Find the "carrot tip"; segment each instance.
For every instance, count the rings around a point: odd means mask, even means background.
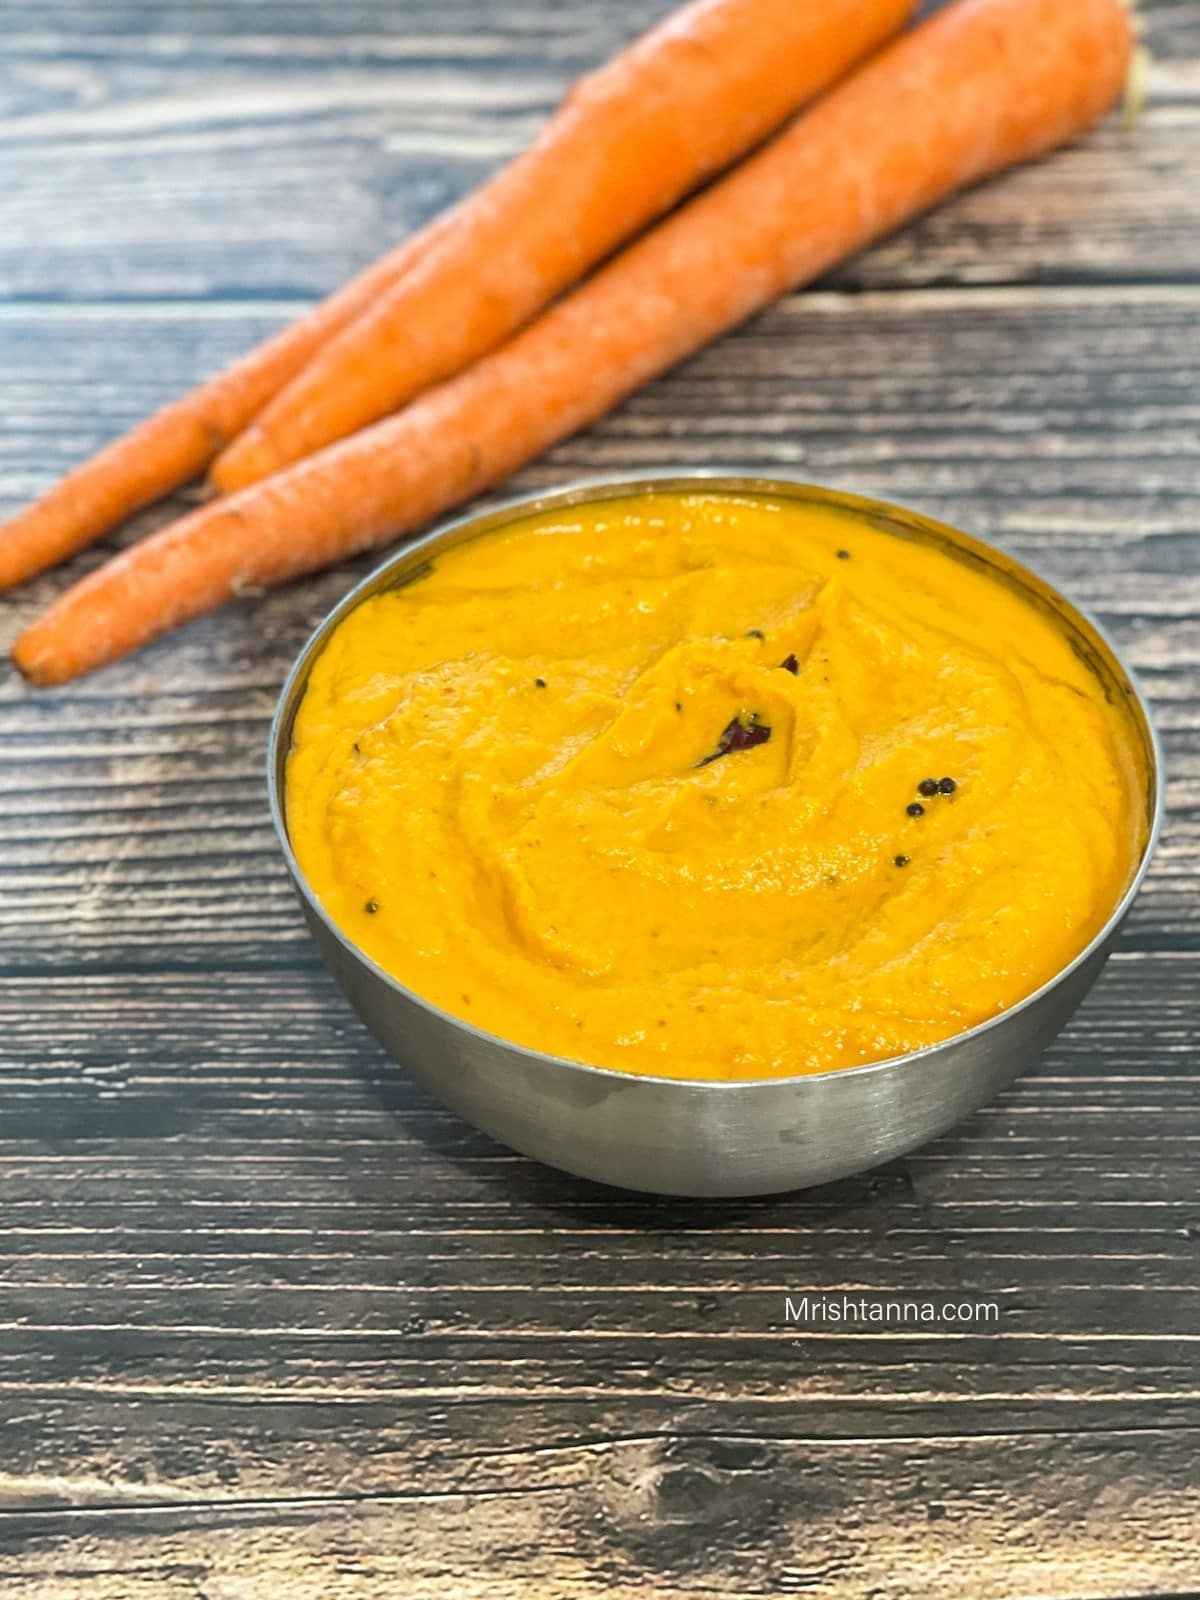
[[[25,645],[25,636],[21,635],[11,648],[10,659],[12,664],[26,683],[33,687],[47,687],[55,680],[51,677],[43,675],[36,654],[29,651]]]
[[[209,481],[218,492],[231,493],[271,475],[281,465],[264,434],[258,428],[251,426],[235,439],[217,459],[210,468]]]

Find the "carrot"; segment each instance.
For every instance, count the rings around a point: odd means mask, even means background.
[[[757,143],[818,92],[897,31],[913,8],[913,0],[695,0],[576,86],[540,137],[478,197],[465,219],[423,262],[310,361],[216,462],[211,478],[225,492],[242,487],[375,421],[492,349],[581,276],[694,187]]]
[[[667,220],[504,346],[403,412],[269,480],[182,519],[77,585],[16,641],[16,664],[35,684],[54,684],[91,670],[251,586],[276,584],[402,533],[497,481],[553,443],[598,417],[626,394],[795,284],[805,281],[960,186],[1071,139],[1099,116],[1119,94],[1131,55],[1130,29],[1121,0],[959,0],[865,65],[742,166]]]
[[[323,342],[347,324],[414,262],[429,243],[429,229],[403,243],[311,311],[189,394],[152,415],[77,467],[0,527],[0,592],[60,562],[103,535],[128,516],[200,474],[228,442],[246,426],[266,401],[297,373]]]
[[[402,280],[440,239],[447,245],[436,272],[398,313],[415,312],[422,373],[417,388],[449,374],[503,337],[563,286],[703,178],[767,134],[811,95],[898,29],[915,0],[695,0],[604,68],[580,82],[532,149],[449,215],[393,251],[304,318],[189,395],[155,415],[78,467],[0,529],[0,590],[13,586],[89,544],[129,515],[199,474],[332,339]],[[273,462],[260,456],[258,471],[245,470],[257,450],[253,432],[213,476],[218,486],[231,487],[239,476],[261,476]],[[383,359],[370,334],[355,347],[370,371]],[[438,287],[449,272],[450,292]]]

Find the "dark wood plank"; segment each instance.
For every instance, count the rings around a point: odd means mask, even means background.
[[[676,1600],[817,1592],[826,1597],[955,1600],[965,1593],[1077,1596],[1080,1572],[1087,1573],[1090,1593],[1111,1596],[1173,1590],[1198,1575],[1190,1497],[1197,1488],[1197,1438],[1191,1433],[937,1439],[918,1446],[870,1442],[835,1445],[762,1436],[643,1438],[472,1461],[448,1491],[427,1483],[386,1497],[338,1496],[317,1507],[305,1498],[198,1511],[179,1505],[99,1512],[16,1514],[0,1520],[0,1569],[29,1584],[52,1583],[56,1598],[318,1593],[337,1599],[371,1593],[428,1596],[449,1589],[456,1597],[669,1595]]]

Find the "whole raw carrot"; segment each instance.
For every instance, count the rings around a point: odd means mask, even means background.
[[[430,241],[428,230],[396,248],[317,307],[180,400],[165,407],[79,465],[0,527],[0,590],[7,589],[60,562],[103,535],[128,516],[202,473],[223,447],[247,425],[267,400],[297,373],[323,342],[349,323],[415,261]]]
[[[91,670],[252,585],[271,585],[402,533],[498,480],[551,444],[596,418],[626,394],[794,284],[801,283],[960,186],[1072,138],[1110,106],[1122,87],[1131,54],[1130,24],[1119,0],[960,0],[868,63],[742,166],[662,224],[499,350],[392,418],[221,504],[203,508],[129,551],[70,591],[16,641],[14,660],[34,683],[53,684]]]
[[[211,478],[222,491],[241,488],[375,421],[495,347],[575,281],[694,187],[760,141],[810,98],[896,32],[914,7],[914,0],[694,0],[601,69],[578,83],[539,139],[488,186],[435,251],[314,358],[215,463]]]

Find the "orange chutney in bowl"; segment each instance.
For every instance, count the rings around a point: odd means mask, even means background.
[[[1133,874],[1146,841],[1144,756],[1131,720],[1056,617],[996,571],[936,543],[900,537],[864,513],[820,503],[702,491],[642,493],[533,514],[438,555],[416,582],[368,597],[341,620],[314,667],[295,721],[285,789],[289,838],[311,888],[348,939],[414,993],[476,1026],[525,1046],[598,1066],[690,1078],[747,1078],[823,1071],[896,1056],[941,1041],[1005,1010],[1060,972],[1106,923]]]

